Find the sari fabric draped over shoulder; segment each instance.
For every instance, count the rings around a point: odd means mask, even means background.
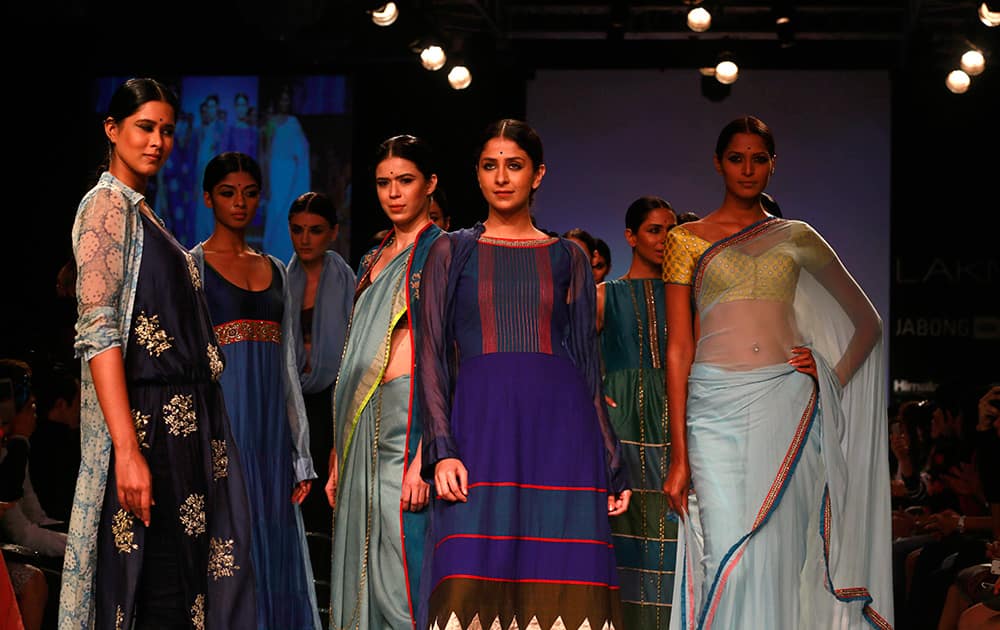
[[[679,537],[678,565],[683,571],[675,582],[673,628],[731,628],[750,618],[762,627],[890,628],[892,621],[889,484],[881,323],[866,299],[851,301],[850,294],[863,296],[829,245],[807,223],[768,218],[712,245],[681,226],[669,232],[664,267],[665,282],[690,285],[700,334],[688,382],[687,428],[693,492],[689,512]],[[796,345],[810,347],[817,363],[818,382],[787,364]],[[837,366],[857,367],[843,388],[836,373]]]

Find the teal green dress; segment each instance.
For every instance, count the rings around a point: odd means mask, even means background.
[[[670,616],[676,553],[677,517],[668,509],[662,488],[669,462],[669,439],[666,404],[664,365],[666,340],[664,283],[659,279],[630,280],[624,278],[605,282],[604,319],[601,337],[605,392],[617,405],[608,409],[611,423],[621,442],[625,460],[633,480],[633,496],[627,513],[611,518],[613,541],[617,559],[625,628],[667,629]]]

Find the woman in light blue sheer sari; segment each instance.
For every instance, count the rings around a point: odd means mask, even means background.
[[[889,484],[880,319],[871,304],[822,237],[807,224],[770,216],[759,199],[774,169],[774,141],[769,130],[761,120],[749,116],[731,122],[719,136],[715,164],[727,187],[723,205],[704,219],[679,226],[669,233],[663,271],[667,287],[667,390],[673,451],[664,491],[684,520],[679,543],[671,628],[843,628],[892,627]]]

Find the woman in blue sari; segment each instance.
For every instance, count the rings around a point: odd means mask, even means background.
[[[429,486],[420,478],[422,423],[414,397],[416,381],[414,344],[419,325],[415,303],[419,300],[422,268],[431,244],[443,233],[429,218],[430,199],[437,181],[430,149],[424,141],[406,134],[383,141],[376,154],[375,182],[379,200],[393,227],[380,245],[367,253],[360,263],[354,307],[343,359],[334,390],[334,450],[326,491],[334,513],[331,589],[331,628],[408,630],[414,628],[428,514]]]
[[[847,629],[892,626],[889,483],[880,320],[872,305],[822,237],[806,223],[769,216],[760,199],[775,166],[774,140],[768,127],[756,117],[744,117],[727,124],[716,143],[715,165],[725,184],[724,204],[705,218],[676,227],[668,235],[664,261],[668,331],[667,388],[672,450],[665,490],[670,504],[685,520],[679,539],[672,628],[733,628],[747,625],[775,630],[810,627]]]
[[[247,490],[251,508],[258,616],[257,627],[263,630],[317,630],[320,626],[312,573],[299,505],[309,492],[315,474],[309,448],[309,431],[295,361],[295,332],[292,328],[291,300],[284,265],[277,259],[251,249],[246,242],[246,232],[258,209],[261,191],[261,167],[247,153],[227,152],[214,156],[205,169],[203,183],[205,204],[215,216],[215,228],[210,237],[192,250],[203,280],[214,328],[228,368],[220,380],[239,451],[246,470]]]

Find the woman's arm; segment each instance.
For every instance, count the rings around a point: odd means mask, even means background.
[[[687,385],[694,354],[695,344],[691,306],[691,286],[679,284],[667,284],[665,289],[666,297],[667,340],[666,361],[666,387],[671,448],[670,464],[663,490],[667,495],[668,505],[678,514],[687,514],[687,496],[690,484],[690,472],[686,440],[686,419]]]
[[[150,522],[150,507],[152,503],[152,479],[147,463],[140,451],[127,393],[123,358],[120,347],[113,347],[93,357],[89,362],[97,397],[111,437],[114,453],[118,500],[124,510],[135,515],[148,527]]]

